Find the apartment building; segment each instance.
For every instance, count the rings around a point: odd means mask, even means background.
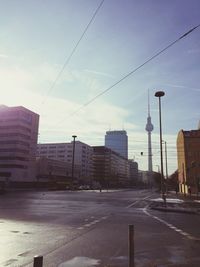
[[[39,115],[33,112],[22,106],[10,107],[2,105],[0,108],[0,182],[7,184],[11,184],[19,182],[30,182],[35,180],[36,172],[35,166],[36,160],[36,154],[38,133]]]
[[[180,192],[184,193],[188,193],[189,186],[193,194],[194,193],[198,193],[200,190],[200,129],[196,130],[185,131],[183,130],[179,131],[177,139],[177,150],[178,170],[179,188]]]
[[[78,166],[79,172],[74,174],[76,178],[83,179],[92,179],[93,177],[93,160],[92,162],[93,149],[92,147],[84,143],[79,141],[75,141],[75,143],[74,164]],[[51,159],[67,162],[67,163],[72,164],[73,150],[73,141],[70,143],[54,143],[38,144],[37,147],[37,156],[40,157],[45,157]]]
[[[93,157],[94,165],[94,179],[99,182],[102,186],[106,187],[107,186],[112,186],[116,187],[119,186],[128,185],[130,181],[129,172],[129,165],[128,160],[109,148],[108,148],[104,146],[95,146],[93,147],[94,151]]]
[[[51,159],[46,157],[40,157],[36,158],[36,167],[37,181],[40,182],[44,182],[55,181],[53,182],[59,181],[63,181],[67,182],[71,176],[72,169],[72,165],[71,163],[58,160]],[[78,165],[74,165],[74,176],[77,178],[80,172],[80,168]]]

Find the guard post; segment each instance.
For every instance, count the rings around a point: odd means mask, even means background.
[[[134,267],[134,225],[129,225],[128,237],[129,239],[128,249],[129,253],[129,267]]]
[[[43,256],[36,255],[35,257],[34,255],[34,258],[33,267],[43,267]]]

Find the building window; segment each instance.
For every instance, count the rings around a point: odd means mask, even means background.
[[[25,161],[29,161],[28,158],[23,157],[11,156],[0,156],[0,160],[6,160],[4,161],[9,160],[14,160]]]
[[[0,164],[0,168],[14,168],[23,169],[27,169],[27,166],[23,165],[15,164]]]
[[[0,152],[13,152],[20,153],[29,154],[29,151],[27,150],[19,149],[11,148],[5,149],[7,148],[3,149],[1,147]]]
[[[20,137],[24,139],[30,140],[31,139],[30,136],[24,134],[18,133],[14,132],[16,133],[0,133],[0,137],[4,138],[3,137],[9,138],[7,137],[16,137],[14,138],[18,137],[16,138]]]

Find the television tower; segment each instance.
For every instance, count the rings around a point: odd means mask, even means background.
[[[154,128],[152,122],[151,124],[150,108],[149,94],[149,90],[148,93],[148,114],[146,128],[145,128],[148,133],[148,171],[151,172],[153,171],[152,160],[152,153],[151,138],[151,132],[152,132]]]

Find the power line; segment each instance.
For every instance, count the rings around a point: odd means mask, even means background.
[[[45,101],[50,93],[54,88],[61,75],[71,59],[75,52],[78,46],[85,35],[88,29],[94,20],[98,12],[103,4],[103,2],[106,0],[102,0],[97,8],[94,13],[86,27],[83,32],[81,36],[75,45],[70,54],[67,58],[62,67],[58,73],[56,77],[48,91],[45,97],[42,102],[43,105],[45,102]]]
[[[164,48],[162,49],[154,55],[148,59],[143,63],[134,69],[124,76],[119,80],[106,89],[100,93],[98,94],[80,107],[76,110],[73,112],[68,116],[67,117],[75,115],[79,111],[93,102],[98,98],[109,91],[114,87],[126,79],[144,66],[150,62],[161,54],[165,51],[167,50],[179,41],[184,38],[200,26],[200,24],[199,24],[188,31],[182,35],[177,39],[168,45]],[[63,119],[63,120],[58,123],[60,123],[64,121],[66,119]]]

